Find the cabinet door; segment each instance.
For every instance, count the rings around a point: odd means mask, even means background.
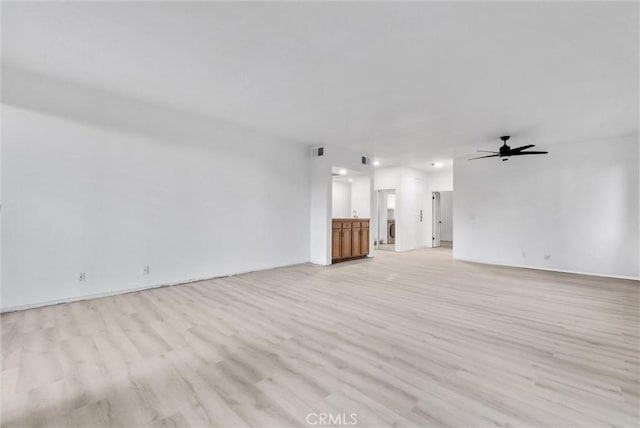
[[[361,243],[362,229],[358,226],[357,228],[354,224],[354,226],[352,229],[352,244],[351,253],[353,256],[357,256],[361,255]]]
[[[334,229],[336,228],[332,229],[332,260],[336,260],[342,258],[341,245],[341,229]]]
[[[361,237],[360,242],[360,254],[363,255],[368,255],[369,251],[369,229],[364,227],[361,231],[360,236]]]
[[[343,228],[341,232],[342,233],[341,238],[341,257],[344,258],[351,257],[352,253],[352,230]]]

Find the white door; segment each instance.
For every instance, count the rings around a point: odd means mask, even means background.
[[[424,195],[425,183],[423,180],[416,178],[415,183],[416,188],[415,189],[416,201],[414,207],[411,207],[415,210],[416,236],[416,248],[420,248],[425,246],[425,242],[423,236],[423,221],[424,215],[423,211],[424,205]]]
[[[441,238],[441,207],[440,192],[433,192],[432,200],[433,202],[433,211],[432,218],[433,218],[432,235],[433,247],[439,247]]]

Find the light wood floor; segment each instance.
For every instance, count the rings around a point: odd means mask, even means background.
[[[453,261],[448,247],[403,253],[378,252],[375,259],[343,263],[327,268],[303,265],[2,315],[2,426],[304,426],[308,413],[357,414],[358,426],[555,426],[639,426],[639,282],[489,266]]]

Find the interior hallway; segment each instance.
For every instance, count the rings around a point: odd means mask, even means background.
[[[449,247],[401,253],[378,251],[375,258],[322,267],[308,264],[1,315],[3,426],[38,425],[104,426],[219,425],[301,426],[311,412],[356,413],[359,426],[482,426],[497,425],[593,426],[598,425],[638,426],[639,282],[466,263],[452,260]]]

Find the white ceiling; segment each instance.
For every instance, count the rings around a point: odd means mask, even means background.
[[[3,64],[242,124],[310,144],[345,144],[391,163],[429,167],[432,161],[497,147],[499,135],[512,134],[512,146],[530,143],[546,148],[555,143],[633,134],[638,133],[638,3],[504,3],[171,3],[3,3],[2,30]]]

